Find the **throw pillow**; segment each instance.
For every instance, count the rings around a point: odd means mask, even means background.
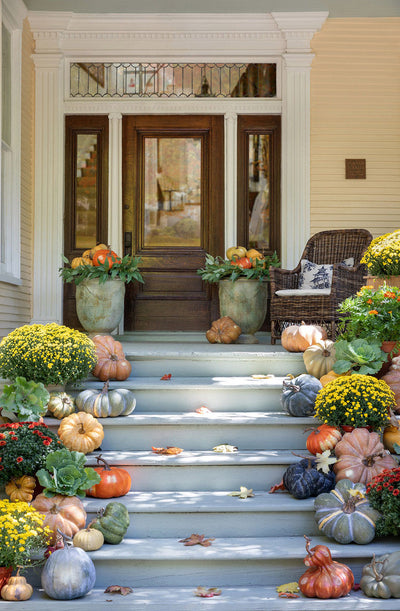
[[[331,287],[333,270],[333,264],[325,264],[319,265],[305,259],[301,260],[301,271],[299,275],[298,289],[326,289]],[[349,258],[341,262],[345,265],[350,267],[354,265],[354,258]]]

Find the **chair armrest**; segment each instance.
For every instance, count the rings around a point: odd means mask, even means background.
[[[273,296],[276,290],[287,289],[298,289],[298,274],[296,270],[285,270],[287,269],[269,267],[271,283],[270,282],[271,292]]]
[[[351,267],[349,267],[341,263],[333,265],[332,286],[331,295],[335,294],[338,303],[339,303],[348,297],[355,294],[365,282],[365,277],[367,273],[366,265],[361,264]]]

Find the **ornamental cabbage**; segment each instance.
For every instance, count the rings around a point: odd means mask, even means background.
[[[334,372],[338,374],[343,374],[351,370],[355,373],[364,375],[369,374],[373,374],[379,371],[387,358],[387,354],[381,350],[379,341],[367,340],[359,338],[349,342],[345,340],[338,340],[335,344],[335,349],[336,361],[333,367]]]
[[[100,482],[100,475],[93,468],[85,467],[86,458],[85,454],[75,451],[70,451],[64,448],[56,451],[46,457],[46,469],[39,470],[36,474],[40,485],[44,487],[43,493],[47,497],[52,497],[58,494],[66,496],[85,496],[86,490]]]

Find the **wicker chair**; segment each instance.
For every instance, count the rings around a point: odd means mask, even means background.
[[[289,270],[271,268],[271,281],[270,285],[271,293],[270,311],[271,325],[271,344],[275,344],[276,340],[280,338],[283,329],[290,324],[298,324],[303,321],[310,324],[319,324],[325,328],[329,337],[335,339],[337,325],[339,317],[337,310],[339,304],[346,298],[357,292],[364,283],[366,272],[365,266],[359,263],[363,253],[372,240],[372,236],[366,229],[347,229],[320,232],[309,238],[301,258],[317,264],[333,264],[332,284],[330,294],[326,295],[307,295],[277,296],[276,291],[284,289],[297,289],[301,265],[300,261],[295,269]],[[350,257],[354,257],[354,267],[349,267],[341,263]]]

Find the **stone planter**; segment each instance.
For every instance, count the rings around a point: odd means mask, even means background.
[[[79,320],[85,330],[90,334],[106,334],[110,333],[117,327],[121,320],[124,312],[124,307],[125,285],[120,279],[109,279],[104,283],[99,283],[98,278],[83,280],[76,288],[76,309]]]
[[[267,311],[268,282],[243,278],[232,281],[228,279],[219,281],[219,294],[220,316],[228,316],[240,326],[242,333],[239,337],[236,343],[259,343],[257,338],[253,335],[262,327]]]

